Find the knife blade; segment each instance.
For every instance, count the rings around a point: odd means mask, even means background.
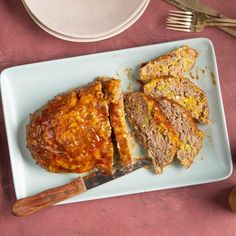
[[[199,0],[193,0],[195,1],[189,0],[173,0],[176,1],[178,3],[195,11],[201,12],[206,14],[210,16],[219,17],[223,18],[224,16],[220,13],[214,9],[210,7],[205,4],[204,4]]]
[[[17,200],[12,209],[12,213],[17,216],[24,216],[28,215],[45,208],[53,205],[57,203],[75,196],[87,191],[87,190],[91,189],[108,182],[126,175],[139,169],[145,166],[150,164],[150,161],[146,159],[141,159],[132,165],[132,168],[127,169],[123,169],[118,167],[113,175],[109,176],[95,173],[92,173],[84,177],[80,177],[65,185],[58,187],[46,190],[33,196]]]
[[[193,0],[195,1],[189,0],[163,0],[166,2],[180,9],[187,11],[191,11],[200,12],[205,14],[209,16],[211,16],[223,18],[228,18],[222,14],[221,13],[198,0]],[[236,31],[228,27],[216,27],[222,30],[235,37],[236,37]]]
[[[182,5],[176,1],[174,0],[163,0],[166,2],[182,10],[186,11],[190,11],[193,10],[189,8],[183,5]]]

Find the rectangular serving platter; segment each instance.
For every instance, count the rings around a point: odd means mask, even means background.
[[[199,58],[191,72],[197,79],[192,80],[189,72],[185,75],[206,92],[209,102],[211,124],[207,126],[201,125],[200,128],[206,132],[206,136],[203,147],[190,169],[186,170],[176,160],[172,165],[165,168],[163,174],[157,175],[151,171],[143,168],[125,176],[107,183],[61,203],[69,203],[116,196],[192,185],[207,183],[222,180],[230,176],[232,172],[232,161],[222,100],[219,79],[215,54],[212,42],[204,37],[191,39],[120,50],[76,57],[18,66],[6,69],[1,74],[1,91],[5,122],[15,191],[17,199],[30,196],[44,190],[65,184],[76,178],[79,174],[58,174],[50,173],[35,164],[26,147],[26,140],[25,127],[29,120],[29,114],[35,111],[56,95],[69,89],[82,86],[93,80],[98,76],[113,76],[122,80],[122,87],[123,91],[137,90],[138,86],[135,79],[138,75],[138,69],[140,64],[184,45],[188,45],[199,51]],[[144,152],[137,143],[134,148],[134,155],[139,157]]]

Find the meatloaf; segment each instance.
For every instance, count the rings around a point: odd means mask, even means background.
[[[182,165],[186,168],[190,167],[195,157],[199,152],[202,147],[203,143],[204,136],[204,132],[198,128],[190,114],[180,105],[174,102],[170,101],[166,99],[160,99],[159,102],[162,111],[166,116],[169,121],[175,130],[180,140],[176,156],[180,161]]]
[[[193,118],[197,120],[198,122],[206,124],[209,123],[209,113],[208,100],[206,95],[204,91],[203,91],[197,86],[188,79],[183,77],[168,77],[166,78],[157,78],[144,85],[143,88],[144,93],[152,97],[157,100],[163,97],[175,102],[183,106],[186,110],[190,112]]]
[[[107,174],[112,174],[113,156],[114,151],[111,136],[111,129],[109,121],[108,105],[102,92],[102,84],[96,81],[80,89],[75,89],[55,97],[44,106],[31,115],[30,122],[27,126],[27,145],[32,156],[40,166],[52,172],[70,172],[79,173],[86,172],[95,168],[103,171]]]
[[[147,154],[152,160],[156,173],[162,173],[164,167],[172,162],[175,155],[178,143],[178,138],[174,130],[171,125],[161,111],[160,107],[155,101],[155,100],[140,92],[130,93],[125,96],[125,110],[128,118],[134,130],[135,135],[140,143],[145,146],[147,150]]]
[[[184,72],[191,70],[194,65],[196,60],[198,57],[198,53],[193,49],[185,45],[167,54],[161,56],[153,60],[148,62],[141,65],[140,70],[140,80],[144,83],[146,83],[153,79],[157,77],[170,76],[176,77],[181,76],[182,76]]]
[[[132,164],[133,160],[132,159],[132,151],[129,138],[129,134],[127,130],[126,122],[125,118],[124,105],[123,96],[121,92],[121,81],[116,79],[104,77],[100,77],[96,79],[100,81],[101,81],[103,85],[103,89],[105,96],[106,99],[109,105],[109,117],[111,125],[112,128],[114,133],[118,151],[119,153],[119,158],[120,156],[119,162],[123,167],[127,166],[128,167]]]

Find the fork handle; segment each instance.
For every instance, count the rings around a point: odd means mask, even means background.
[[[236,23],[236,19],[223,18],[219,18],[211,17],[209,18],[209,22],[213,22],[226,23]]]
[[[236,27],[236,23],[232,23],[222,22],[210,22],[206,24],[208,25],[206,26],[210,26],[225,27]]]
[[[234,37],[236,37],[236,31],[231,28],[227,27],[216,27],[219,29],[225,32]]]

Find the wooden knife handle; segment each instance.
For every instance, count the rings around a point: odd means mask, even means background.
[[[18,200],[16,202],[13,206],[12,211],[13,214],[17,216],[25,216],[50,206],[54,204],[67,199],[73,197],[86,191],[87,190],[83,179],[79,177],[73,181],[68,184],[58,187],[50,189],[29,197]]]

